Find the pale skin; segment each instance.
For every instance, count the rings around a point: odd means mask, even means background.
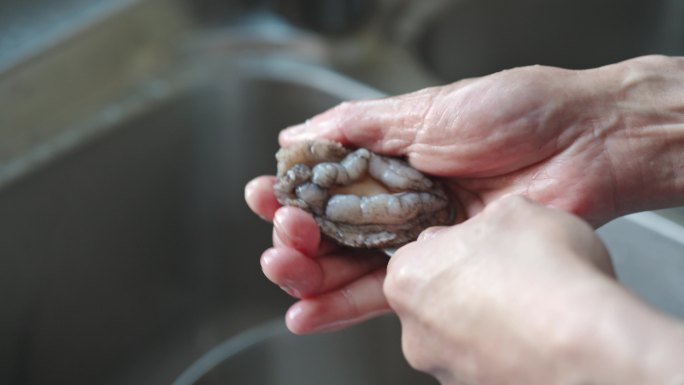
[[[274,224],[273,247],[265,251],[260,261],[266,277],[300,300],[289,309],[285,320],[292,331],[300,334],[341,328],[393,310],[401,319],[404,352],[410,364],[434,375],[444,384],[684,384],[684,327],[681,321],[657,312],[626,291],[615,279],[606,250],[591,229],[620,215],[636,211],[684,204],[684,58],[644,57],[596,69],[577,71],[537,66],[520,68],[386,99],[345,103],[311,119],[308,123],[285,129],[279,139],[282,146],[306,139],[324,138],[394,156],[404,156],[417,169],[442,179],[460,208],[457,226],[426,230],[419,240],[400,248],[390,262],[381,253],[340,248],[321,238],[313,219],[300,209],[280,207],[272,194],[273,176],[258,177],[246,186],[246,200],[254,212]]]

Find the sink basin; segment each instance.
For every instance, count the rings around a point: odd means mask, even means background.
[[[378,92],[319,67],[274,60],[263,65],[240,63],[229,71],[194,78],[187,86],[139,115],[128,118],[117,127],[0,190],[0,299],[4,305],[0,326],[1,383],[28,384],[59,383],[82,384],[104,383],[120,377],[122,383],[168,384],[196,356],[212,347],[215,343],[247,327],[283,314],[291,301],[261,275],[258,256],[270,242],[270,226],[252,214],[244,204],[243,186],[256,175],[274,173],[277,132],[285,126],[301,121],[345,99],[376,97]]]
[[[39,104],[25,109],[19,98],[11,101],[21,108],[6,122],[21,122],[6,138],[17,146],[0,147],[0,349],[0,384],[170,384],[213,348],[256,330],[262,333],[206,375],[195,378],[199,383],[229,382],[295,384],[315,383],[326,372],[359,383],[429,384],[435,381],[411,370],[401,357],[397,319],[385,317],[347,331],[303,338],[287,334],[278,320],[292,301],[261,275],[258,258],[270,242],[270,226],[250,213],[243,201],[243,185],[256,175],[274,173],[278,131],[345,100],[379,97],[379,91],[329,69],[335,67],[334,56],[308,37],[294,50],[281,40],[301,38],[276,28],[267,31],[276,39],[236,41],[234,32],[220,28],[205,34],[195,21],[164,23],[164,29],[145,41],[142,31],[153,30],[155,17],[188,17],[188,3],[170,0],[130,1],[144,5],[145,12],[122,13],[113,19],[135,16],[137,23],[107,21],[105,30],[74,40],[82,48],[65,47],[30,60],[26,77],[20,68],[0,77],[0,99],[15,92],[31,93],[30,79],[42,79]],[[665,312],[684,317],[684,228],[651,212],[614,221],[599,231],[611,248],[621,278],[632,290]],[[412,62],[393,68],[396,89],[432,81]],[[88,63],[90,51],[106,46],[111,60],[102,60],[103,72],[73,63]],[[309,376],[302,377],[300,356],[323,360]],[[136,32],[137,40],[115,33],[118,28]],[[82,80],[71,89],[64,72]],[[96,98],[75,98],[96,88]],[[208,0],[191,4],[213,9]],[[57,121],[66,128],[58,129],[45,123]],[[131,40],[138,55],[127,54]],[[358,71],[361,77],[384,71]],[[62,102],[80,107],[59,108]],[[125,82],[118,81],[119,69],[125,76]],[[134,97],[118,98],[125,93],[135,93]],[[400,71],[413,74],[402,79]]]
[[[481,76],[508,68],[526,65],[540,64],[580,69],[600,66],[643,55],[656,53],[674,55],[684,55],[684,5],[678,0],[606,0],[600,1],[584,0],[566,1],[528,0],[512,2],[504,0],[439,1],[422,23],[426,26],[416,31],[413,41],[416,54],[425,65],[443,81],[454,81],[466,77]]]
[[[349,384],[360,385],[390,384],[435,385],[439,384],[434,378],[410,369],[403,361],[398,337],[400,325],[396,320],[385,316],[339,332],[308,336],[297,336],[290,334],[280,319],[272,321],[246,331],[223,342],[207,352],[183,372],[172,385],[215,385],[229,383],[233,384],[288,385],[345,385]]]

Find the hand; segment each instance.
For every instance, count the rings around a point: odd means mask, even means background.
[[[593,70],[573,71],[538,66],[515,69],[476,79],[468,79],[448,86],[428,89],[411,94],[379,100],[345,103],[312,119],[306,124],[289,128],[280,134],[281,146],[305,139],[325,138],[391,155],[405,156],[413,166],[427,173],[441,176],[459,205],[459,222],[474,216],[490,203],[505,195],[522,194],[544,204],[577,214],[595,225],[631,211],[680,203],[684,196],[684,154],[684,117],[680,116],[684,105],[684,60],[658,57],[647,57]],[[274,219],[274,248],[265,252],[261,263],[268,278],[302,300],[292,307],[287,318],[289,327],[298,334],[343,326],[389,310],[378,284],[384,273],[382,256],[375,255],[368,263],[346,258],[349,252],[320,241],[320,235],[307,214],[292,208],[280,209],[272,193],[273,177],[259,177],[246,187],[247,201],[252,210],[267,220]]]
[[[279,137],[282,147],[304,139],[326,138],[348,145],[364,147],[383,154],[406,157],[413,166],[426,173],[442,177],[461,206],[462,219],[474,216],[489,203],[503,196],[520,193],[534,200],[578,215],[596,226],[629,212],[684,204],[684,97],[684,58],[644,57],[596,69],[577,71],[538,66],[518,68],[475,79],[468,79],[446,86],[427,89],[405,95],[377,100],[344,103],[302,124],[283,131]]]
[[[538,205],[520,197],[508,197],[491,204],[480,214],[462,224],[447,228],[432,228],[422,234],[419,240],[398,250],[389,263],[384,293],[402,321],[403,349],[409,362],[418,369],[432,373],[444,384],[674,384],[675,374],[684,374],[684,327],[649,309],[615,282],[608,254],[591,227],[574,216]]]
[[[254,179],[246,186],[245,193],[246,200],[252,210],[266,220],[273,222],[273,246],[262,254],[261,265],[265,275],[289,294],[300,300],[291,307],[286,316],[287,325],[292,332],[299,334],[339,329],[389,311],[382,289],[388,257],[377,251],[362,251],[343,248],[328,240],[322,239],[316,223],[308,213],[293,207],[280,207],[273,193],[274,177],[265,176]]]

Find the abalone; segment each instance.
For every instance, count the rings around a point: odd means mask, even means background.
[[[454,214],[448,198],[442,185],[413,168],[403,159],[380,155],[363,148],[351,150],[336,142],[324,140],[317,140],[298,143],[289,147],[280,149],[276,155],[277,163],[277,180],[274,187],[276,197],[282,205],[299,207],[312,214],[323,234],[346,246],[365,248],[396,248],[416,239],[422,230],[431,226],[450,224]]]

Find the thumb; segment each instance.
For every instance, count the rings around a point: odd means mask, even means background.
[[[380,99],[344,102],[331,109],[324,112],[301,124],[290,127],[281,132],[279,138],[280,145],[285,147],[302,140],[327,139],[339,142],[344,145],[367,148],[375,152],[395,156],[406,155],[407,149],[415,140],[417,134],[423,128],[426,115],[430,111],[434,96],[437,92],[437,88],[431,88],[408,94]]]

